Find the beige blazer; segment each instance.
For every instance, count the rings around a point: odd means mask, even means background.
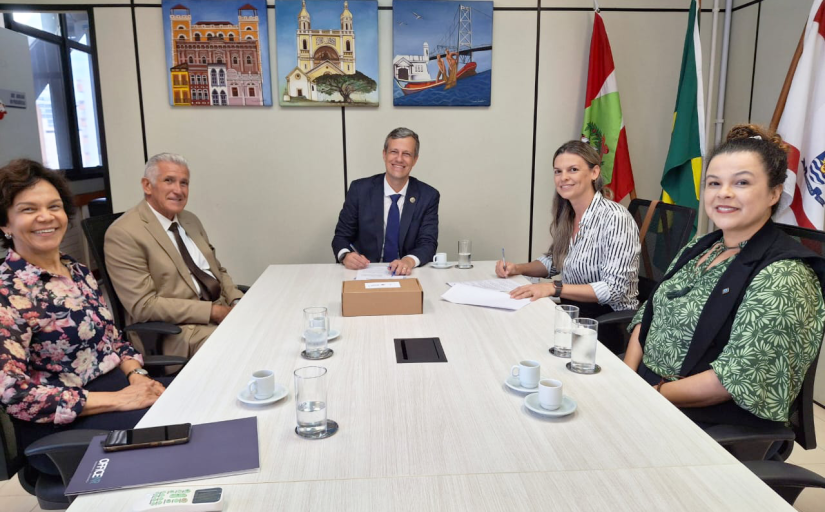
[[[146,201],[143,200],[113,223],[106,232],[104,249],[107,269],[117,294],[127,312],[127,322],[164,321],[180,325],[183,331],[178,335],[165,337],[163,346],[164,354],[191,357],[217,326],[210,323],[211,302],[200,300],[190,273],[176,246],[165,232]],[[212,272],[221,282],[222,296],[216,303],[226,305],[243,296],[216,257],[215,252],[199,219],[192,213],[183,210],[178,216],[179,223],[205,256]],[[130,341],[140,350],[144,349],[136,335],[130,332]]]

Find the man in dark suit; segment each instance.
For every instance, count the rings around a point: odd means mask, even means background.
[[[418,135],[407,128],[396,128],[385,138],[383,153],[386,173],[353,181],[350,186],[335,231],[332,247],[336,260],[349,269],[364,269],[372,262],[387,262],[390,269],[398,275],[407,275],[417,266],[431,262],[436,251],[438,238],[438,210],[440,195],[436,189],[416,179],[409,176],[418,159],[420,145]]]

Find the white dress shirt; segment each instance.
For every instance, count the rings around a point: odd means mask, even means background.
[[[409,180],[399,192],[395,192],[389,184],[385,174],[384,187],[384,213],[383,217],[384,223],[384,229],[382,235],[382,240],[385,239],[387,219],[392,202],[391,196],[397,194],[401,195],[396,204],[397,204],[399,212],[399,225],[404,206],[407,191],[409,184]],[[351,252],[350,249],[345,248],[340,251],[338,255],[338,261],[341,261],[346,253]],[[420,265],[420,260],[414,255],[407,255],[406,257],[413,259],[416,267]],[[384,250],[382,245],[381,259],[383,259]],[[402,243],[400,239],[398,243]]]
[[[203,254],[192,239],[188,236],[175,215],[174,220],[170,220],[158,212],[149,204],[150,209],[155,215],[166,233],[180,254],[180,249],[173,233],[169,229],[173,222],[177,222],[178,228],[177,228],[182,240],[194,262],[197,266],[209,275],[215,278],[214,274],[210,271],[208,262]],[[190,272],[190,275],[197,291],[200,295],[200,284]]]

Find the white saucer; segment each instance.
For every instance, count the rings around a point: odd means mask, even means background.
[[[341,331],[333,329],[332,329],[328,331],[328,341],[329,341],[333,340],[341,335]],[[302,333],[302,338],[305,339],[305,337]]]
[[[452,263],[448,263],[440,265],[438,264],[432,263],[430,268],[439,269],[445,269],[452,268],[454,265]]]
[[[528,395],[525,397],[524,402],[526,408],[535,413],[543,416],[554,417],[559,417],[568,415],[574,412],[577,407],[577,403],[569,395],[564,395],[561,406],[555,410],[544,409],[540,404],[539,399],[539,395],[537,392]]]
[[[533,388],[528,388],[521,386],[519,378],[514,376],[510,376],[504,382],[506,386],[515,391],[526,393],[535,393],[538,389],[538,385]]]
[[[286,397],[288,393],[288,390],[280,384],[276,384],[274,393],[271,397],[264,399],[257,399],[249,392],[248,388],[244,388],[237,396],[238,400],[246,404],[253,405],[263,405],[273,403]]]

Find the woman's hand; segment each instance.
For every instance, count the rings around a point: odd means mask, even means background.
[[[498,260],[496,264],[495,272],[498,277],[505,278],[511,276],[521,275],[521,273],[518,269],[518,265],[514,263],[510,262],[503,262],[502,260]]]
[[[115,393],[115,410],[122,411],[127,411],[143,409],[149,407],[154,404],[158,397],[165,391],[165,387],[160,383],[146,377],[139,379],[135,379],[134,383]]]
[[[521,286],[511,291],[510,294],[511,298],[516,299],[530,298],[532,301],[553,295],[555,291],[555,286],[551,283],[540,283],[538,284],[533,284]]]

